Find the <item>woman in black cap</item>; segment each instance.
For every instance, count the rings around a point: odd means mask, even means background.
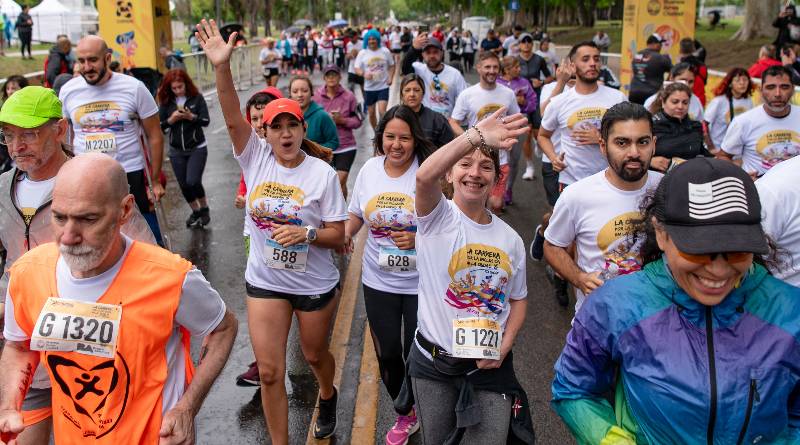
[[[796,443],[800,440],[800,342],[800,290],[769,275],[763,263],[776,257],[761,227],[761,207],[755,184],[742,169],[715,159],[699,158],[683,163],[666,175],[652,196],[645,198],[634,241],[643,239],[642,255],[645,265],[642,271],[611,280],[595,291],[577,314],[558,363],[552,388],[553,406],[580,443],[685,443],[689,444]],[[613,408],[607,400],[606,394],[617,389]]]

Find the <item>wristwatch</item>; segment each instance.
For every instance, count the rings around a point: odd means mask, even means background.
[[[306,233],[306,243],[310,244],[317,240],[317,229],[314,227],[310,225],[306,226],[305,225]]]

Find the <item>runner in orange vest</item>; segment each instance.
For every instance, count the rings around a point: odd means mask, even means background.
[[[16,437],[23,429],[20,407],[39,361],[46,366],[52,385],[53,425],[56,444],[92,444],[189,444],[194,442],[194,419],[208,391],[225,364],[237,332],[237,321],[214,289],[191,263],[161,248],[131,240],[120,233],[120,227],[128,220],[135,204],[128,188],[124,170],[116,161],[104,154],[84,154],[64,163],[56,178],[51,206],[56,243],[43,244],[19,258],[12,267],[6,303],[4,336],[7,340],[0,364],[0,445],[16,443]],[[198,368],[193,367],[189,347],[190,335],[204,337]]]

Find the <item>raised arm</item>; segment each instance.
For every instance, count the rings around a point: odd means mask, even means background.
[[[216,23],[213,19],[209,22],[204,19],[196,26],[197,30],[195,34],[206,56],[214,67],[218,97],[225,121],[236,155],[241,155],[253,131],[250,125],[240,113],[240,104],[233,80],[230,64],[230,59],[234,49],[234,44],[237,34],[233,32],[226,43],[222,38]]]
[[[518,136],[526,132],[528,123],[526,116],[522,114],[517,114],[501,118],[506,113],[506,107],[503,107],[490,116],[484,119],[476,125],[477,129],[471,128],[467,131],[436,151],[424,161],[417,171],[416,178],[416,192],[415,205],[418,216],[426,216],[435,208],[442,196],[442,192],[440,180],[455,163],[473,150],[479,147],[481,143],[481,133],[487,146],[497,149],[510,150],[517,141]]]

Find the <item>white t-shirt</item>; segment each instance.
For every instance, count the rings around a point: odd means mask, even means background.
[[[362,219],[370,230],[366,243],[362,263],[362,282],[372,288],[386,292],[415,295],[417,291],[417,282],[418,274],[416,270],[402,271],[386,270],[378,264],[382,249],[386,253],[396,247],[388,233],[395,231],[405,231],[416,232],[415,209],[414,203],[418,163],[416,159],[402,176],[395,178],[389,177],[384,168],[385,156],[377,156],[368,160],[359,171],[352,192],[352,196],[348,211]]]
[[[396,50],[402,49],[401,48],[401,33],[396,31],[393,31],[390,35],[389,39],[390,41],[391,49]]]
[[[355,68],[363,70],[365,76],[372,75],[372,79],[365,79],[364,91],[379,91],[389,88],[388,82],[389,70],[394,64],[394,59],[390,51],[386,48],[382,46],[376,50],[372,50],[368,48],[362,49],[359,53],[356,59]]]
[[[709,102],[704,113],[704,119],[708,124],[710,137],[715,146],[719,148],[722,143],[730,122],[730,111],[731,105],[727,96],[722,95],[716,97]],[[733,101],[734,118],[753,108],[754,105],[751,97],[743,97],[737,99],[733,97]]]
[[[246,223],[251,239],[245,278],[247,283],[259,288],[296,295],[311,295],[327,293],[339,282],[339,272],[333,262],[331,250],[312,245],[302,244],[294,248],[307,248],[307,260],[304,272],[268,266],[268,249],[273,253],[280,251],[268,248],[277,244],[272,239],[272,232],[278,225],[287,224],[303,227],[310,225],[320,229],[324,222],[345,221],[348,217],[345,203],[337,175],[331,166],[322,160],[306,155],[304,160],[294,168],[283,167],[277,161],[269,144],[253,131],[242,154],[235,157],[241,166],[248,189],[246,200],[247,218]]]
[[[444,69],[439,73],[435,74],[429,69],[425,63],[419,62],[413,62],[414,73],[421,77],[425,85],[425,90],[422,104],[436,112],[441,113],[448,118],[451,114],[457,98],[468,86],[464,79],[462,74],[456,69],[448,65],[444,65]]]
[[[509,315],[510,299],[519,300],[527,297],[525,248],[522,240],[515,230],[498,217],[492,215],[490,224],[478,224],[462,213],[454,202],[441,197],[436,207],[430,214],[418,218],[417,246],[419,278],[418,311],[418,328],[424,337],[448,351],[452,351],[453,337],[453,320],[466,317],[484,317],[496,321],[504,328]]]
[[[559,173],[559,183],[570,184],[603,170],[608,166],[606,158],[601,154],[598,144],[582,145],[576,145],[572,137],[572,130],[576,128],[586,128],[593,127],[599,130],[602,118],[608,108],[616,104],[627,100],[624,94],[617,90],[598,84],[598,89],[593,93],[584,95],[577,92],[574,88],[563,92],[551,100],[544,113],[542,120],[541,127],[549,131],[561,130],[560,142],[562,151],[565,155],[566,168]]]
[[[225,315],[226,307],[216,290],[212,287],[198,269],[193,268],[185,275],[179,305],[175,315],[175,325],[166,346],[165,351],[168,368],[168,374],[163,390],[163,401],[162,408],[164,412],[175,406],[185,391],[185,359],[180,328],[184,327],[195,337],[205,337],[219,325]],[[120,270],[133,242],[125,236],[126,249],[124,254],[112,268],[97,276],[84,279],[75,278],[63,258],[59,258],[56,267],[56,280],[59,297],[86,302],[97,302],[109,288]],[[4,337],[12,341],[25,341],[31,339],[17,324],[14,314],[13,296],[7,293],[6,302]],[[143,373],[149,370],[136,370]],[[50,385],[36,387],[49,387]]]
[[[755,182],[762,208],[762,228],[789,257],[780,265],[785,267],[781,270],[772,270],[775,276],[795,286],[800,286],[800,187],[797,186],[798,172],[800,168],[800,155],[777,165],[771,169],[762,177]]]
[[[573,183],[562,192],[554,208],[549,225],[544,234],[546,240],[553,245],[564,248],[575,242],[577,259],[576,264],[583,271],[588,273],[602,271],[601,278],[607,279],[641,270],[642,260],[639,252],[641,240],[637,240],[636,246],[631,247],[629,238],[632,228],[632,220],[640,217],[639,208],[639,200],[650,190],[656,188],[663,175],[657,172],[650,171],[645,186],[635,191],[624,191],[613,186],[608,180],[605,170]],[[576,289],[576,313],[586,298],[580,290]]]
[[[519,50],[518,39],[512,35],[506,38],[501,46],[507,51],[507,55],[515,57],[519,55]]]
[[[266,75],[270,69],[276,69],[280,67],[280,63],[282,59],[280,52],[276,49],[271,49],[264,47],[261,51],[259,55],[259,61],[262,62],[266,61],[268,59],[269,55],[273,55],[273,60],[265,64],[262,64],[263,71]]]
[[[73,146],[76,154],[81,154],[89,150],[106,152],[121,163],[126,172],[142,170],[145,166],[142,148],[139,139],[139,131],[142,121],[158,113],[158,108],[153,97],[142,82],[131,76],[115,73],[104,85],[94,86],[88,85],[82,76],[75,77],[64,85],[60,91],[59,97],[63,105],[63,113],[71,122],[74,135]]]
[[[541,93],[539,96],[539,103],[542,104],[551,97],[556,86],[556,82],[551,82],[542,86]],[[551,136],[550,140],[553,145],[556,154],[560,155],[561,151],[560,136],[560,129],[556,129]],[[550,158],[545,155],[541,157],[541,162],[551,164]],[[562,93],[574,88],[568,85],[565,85]]]
[[[703,105],[699,99],[696,95],[692,94],[689,104],[688,115],[689,119],[699,121],[705,120]],[[644,107],[650,110],[650,107],[656,99],[659,93],[657,93],[645,99]]]
[[[361,41],[349,41],[346,47],[346,53],[350,53],[353,49],[357,49],[361,48]],[[348,73],[356,74],[355,68],[356,66],[356,61],[357,57],[353,59],[349,59],[348,66]]]
[[[791,104],[790,114],[782,118],[775,118],[768,115],[763,106],[759,106],[736,117],[730,124],[721,146],[722,150],[734,156],[741,156],[743,162],[742,167],[747,173],[756,172],[760,176],[767,172],[770,168],[781,162],[792,158],[800,152],[800,107]]]
[[[488,116],[489,116],[502,107],[507,107],[507,115],[515,114],[520,112],[515,93],[510,89],[500,84],[496,84],[494,89],[490,90],[486,90],[479,83],[463,90],[456,99],[452,114],[452,118],[460,122],[467,122],[468,126],[473,126],[478,122]],[[504,165],[508,164],[508,152],[505,150],[499,150],[499,155],[500,165]]]
[[[28,178],[27,174],[24,174],[21,181],[17,182],[15,189],[15,195],[16,203],[21,212],[26,224],[29,224],[38,209],[50,199],[55,181],[55,177],[46,180],[38,181],[34,181]]]

